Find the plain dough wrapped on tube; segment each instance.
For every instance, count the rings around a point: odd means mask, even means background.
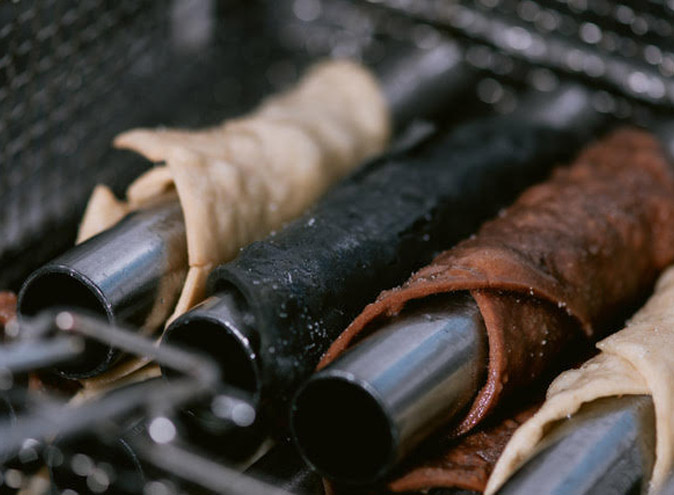
[[[233,257],[239,248],[264,235],[301,212],[332,184],[366,158],[382,151],[388,141],[390,126],[387,105],[376,81],[366,68],[344,60],[317,64],[300,82],[296,88],[267,100],[250,116],[226,121],[222,126],[202,131],[156,130],[136,130],[127,132],[115,138],[115,146],[136,151],[154,162],[164,162],[168,172],[153,170],[129,187],[129,200],[133,203],[146,201],[147,190],[160,191],[166,187],[169,174],[180,198],[186,225],[190,272],[174,314],[182,313],[198,300],[203,299],[204,275],[217,264]]]
[[[632,395],[646,395],[652,398],[655,411],[656,460],[651,479],[650,493],[657,494],[674,466],[674,361],[672,350],[674,343],[674,268],[670,268],[662,276],[656,285],[655,292],[644,307],[635,314],[625,329],[596,344],[601,353],[578,369],[565,372],[552,383],[547,394],[547,399],[541,410],[515,433],[498,463],[488,484],[488,493],[494,493],[503,482],[533,453],[537,446],[545,437],[546,429],[557,421],[575,413],[585,404],[604,397]]]
[[[53,305],[84,307],[115,321],[131,323],[150,333],[163,325],[172,312],[179,314],[203,299],[206,276],[214,266],[235,256],[240,248],[281,225],[304,210],[332,184],[368,157],[383,150],[388,141],[391,126],[388,106],[379,84],[365,67],[343,60],[318,63],[293,89],[268,99],[251,115],[227,121],[220,126],[200,131],[162,130],[133,130],[116,137],[115,146],[137,151],[152,161],[166,163],[143,174],[128,188],[126,201],[117,200],[106,186],[96,187],[81,225],[77,246],[32,274],[24,285],[18,300],[21,314],[31,315]],[[117,359],[118,352],[90,344],[85,361],[60,370],[69,377],[83,378],[98,375]]]
[[[152,287],[157,284],[173,290],[158,290],[154,308],[148,317],[140,304],[132,321],[150,332],[161,325],[172,311],[177,314],[201,301],[207,276],[214,264],[232,256],[240,246],[274,228],[302,209],[333,182],[370,154],[380,151],[386,142],[390,126],[400,130],[413,119],[437,114],[474,84],[476,72],[463,62],[459,47],[449,40],[429,49],[408,46],[401,50],[394,50],[375,69],[378,81],[363,67],[345,61],[320,64],[293,89],[264,103],[253,115],[203,131],[133,131],[118,137],[119,144],[139,151],[152,160],[166,161],[168,165],[156,167],[139,178],[128,188],[126,201],[119,201],[106,186],[98,186],[92,196],[78,235],[78,242],[84,241],[119,221],[131,211],[137,212],[159,196],[168,196],[177,188],[188,223],[190,269],[187,275],[168,274],[137,285],[138,275],[132,268],[140,257],[147,261],[146,253],[122,249],[116,254],[105,251],[104,256],[82,246],[73,250],[86,250],[86,259],[75,256],[88,266],[101,266],[93,278],[103,277],[100,284],[89,283],[93,277],[77,276],[80,266],[70,265],[71,283],[84,283],[84,294],[90,291],[108,307],[105,291],[111,283],[132,300],[141,300],[145,296],[131,294],[134,287]],[[104,266],[123,257],[128,270],[107,270]],[[115,379],[116,374],[108,373],[100,380],[86,382],[95,387]],[[164,250],[185,253],[184,240]],[[107,231],[95,243],[115,242]],[[185,229],[182,217],[174,219],[173,229]],[[133,237],[133,245],[142,249],[143,235]],[[118,370],[122,375],[138,367],[138,363]],[[162,266],[164,261],[157,259],[152,266]],[[41,303],[42,307],[50,304],[47,296]]]
[[[558,170],[549,182],[531,188],[496,219],[484,225],[477,235],[438,257],[401,287],[381,294],[377,301],[366,308],[333,345],[322,360],[321,366],[326,366],[350,345],[386,323],[387,319],[402,313],[408,302],[458,291],[469,291],[478,305],[487,330],[489,353],[487,380],[465,415],[459,417],[455,433],[465,433],[481,421],[504,397],[530,384],[549,370],[572,343],[578,345],[615,329],[630,308],[637,304],[650,288],[659,272],[674,260],[674,175],[657,140],[647,133],[635,130],[620,130],[587,149],[570,168]]]

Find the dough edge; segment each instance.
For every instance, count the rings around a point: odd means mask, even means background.
[[[486,495],[493,495],[533,452],[543,437],[546,426],[576,412],[583,404],[603,397],[626,395],[651,395],[655,406],[656,426],[656,460],[649,489],[650,495],[655,495],[666,479],[674,463],[674,355],[671,351],[674,344],[674,267],[670,267],[658,280],[654,294],[634,316],[624,329],[600,341],[597,346],[601,352],[578,369],[566,371],[557,377],[549,387],[546,401],[540,410],[514,434],[492,472],[485,491]]]

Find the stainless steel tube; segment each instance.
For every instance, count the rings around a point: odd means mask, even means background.
[[[470,90],[477,81],[477,71],[464,61],[462,50],[456,42],[449,40],[443,40],[435,46],[425,49],[414,46],[407,46],[381,61],[374,69],[381,84],[385,96],[391,110],[394,128],[400,130],[415,119],[433,117],[447,118],[449,103],[457,103],[457,96]]]
[[[20,316],[32,316],[47,308],[66,307],[84,309],[105,317],[111,323],[122,322],[149,329],[157,328],[170,314],[184,281],[188,267],[186,234],[181,208],[177,200],[169,200],[129,214],[116,225],[79,245],[34,272],[25,282],[19,294],[18,309]],[[114,361],[117,354],[111,347],[88,342],[82,358],[59,369],[62,374],[74,378],[93,376],[103,371]]]
[[[649,396],[624,396],[600,399],[587,404],[576,414],[566,420],[562,420],[546,437],[536,453],[528,460],[498,492],[499,495],[587,495],[593,494],[612,495],[647,494],[650,476],[655,460],[655,435],[653,402]]]
[[[291,422],[293,436],[305,460],[317,470],[330,478],[349,483],[371,482],[383,476],[431,431],[446,423],[470,403],[483,381],[487,363],[487,346],[484,325],[476,304],[468,294],[458,294],[450,297],[429,298],[409,306],[398,316],[386,322],[371,335],[329,366],[312,377],[298,392],[293,403]]]
[[[240,389],[252,395],[255,402],[259,397],[259,362],[258,358],[259,340],[259,333],[252,328],[253,318],[247,313],[245,303],[237,293],[223,292],[211,297],[174,322],[165,333],[162,344],[206,354],[219,366],[222,381],[232,387]],[[171,370],[162,367],[164,375],[171,376]]]

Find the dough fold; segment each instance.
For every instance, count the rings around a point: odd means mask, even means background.
[[[474,427],[507,395],[529,384],[551,369],[570,346],[593,340],[616,328],[651,288],[659,272],[674,260],[674,175],[657,140],[646,132],[627,129],[616,132],[585,150],[571,167],[559,169],[550,180],[527,190],[512,206],[484,225],[476,235],[437,257],[432,263],[415,274],[401,287],[385,292],[361,313],[325,354],[319,366],[324,366],[366,333],[371,321],[396,315],[408,301],[442,293],[469,290],[478,302],[487,329],[489,345],[489,368],[487,381],[454,433],[462,434]]]
[[[655,292],[644,307],[638,311],[623,330],[597,343],[601,353],[584,364],[581,368],[563,373],[553,382],[548,390],[546,401],[540,411],[516,431],[498,462],[488,483],[486,493],[493,494],[523,462],[532,454],[544,436],[546,426],[576,412],[583,404],[602,397],[626,395],[651,395],[655,406],[656,426],[656,460],[651,481],[650,493],[656,494],[674,465],[674,359],[674,267],[670,267],[657,282]]]
[[[412,465],[387,485],[389,491],[395,493],[424,492],[433,488],[459,488],[479,492],[483,491],[495,463],[513,434],[538,408],[539,402],[514,411],[508,411],[493,418],[486,424],[462,437],[436,447],[440,453],[432,452],[415,458]]]
[[[367,69],[353,62],[338,60],[316,64],[293,89],[265,100],[251,115],[225,121],[222,125],[204,130],[136,129],[121,134],[114,141],[115,147],[135,151],[154,162],[163,163],[141,176],[127,189],[127,201],[117,201],[107,187],[99,186],[92,195],[78,235],[79,242],[113,225],[123,216],[175,188],[182,206],[186,225],[190,269],[173,317],[177,316],[203,298],[206,275],[211,268],[234,257],[241,247],[263,237],[300,213],[314,201],[331,185],[367,158],[384,150],[388,141],[391,127],[389,110],[377,81]]]

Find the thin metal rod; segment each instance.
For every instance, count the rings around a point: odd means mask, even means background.
[[[129,441],[140,435],[147,435],[144,420],[122,418],[122,420],[107,420],[91,431],[79,432],[76,437],[69,439],[55,438],[45,450],[45,459],[54,493],[62,493],[68,489],[81,493],[106,492],[118,495],[137,495],[142,493],[147,479],[147,474],[134,449],[129,445]],[[96,466],[108,464],[107,479],[103,479],[99,489],[92,492],[90,476],[95,473]],[[77,458],[83,455],[92,460],[88,467],[77,469]]]
[[[134,355],[143,356],[156,362],[193,378],[204,386],[214,386],[220,383],[219,369],[209,359],[169,345],[165,346],[158,346],[155,341],[139,334],[132,329],[118,325],[112,326],[99,318],[85,315],[70,311],[61,311],[57,313],[45,314],[32,320],[30,324],[36,327],[47,326],[54,326],[63,332],[68,332],[100,342]]]
[[[37,341],[19,342],[0,346],[0,369],[14,374],[27,372],[54,366],[58,364],[69,362],[78,357],[84,350],[84,343],[81,339],[66,337]]]
[[[382,328],[373,328],[374,333],[307,381],[297,394],[293,404],[291,423],[294,438],[304,459],[316,469],[330,478],[349,483],[364,483],[380,479],[430,432],[449,421],[469,404],[484,380],[487,362],[486,331],[477,305],[467,293],[448,297],[430,298],[409,306],[397,317],[384,323]]]
[[[9,458],[19,451],[27,438],[40,439],[47,439],[58,435],[62,438],[67,438],[74,434],[86,431],[100,422],[126,415],[141,408],[156,408],[161,407],[167,410],[205,394],[203,387],[192,378],[185,378],[170,384],[162,382],[141,383],[132,388],[125,389],[73,408],[66,405],[54,406],[44,406],[39,410],[28,415],[21,416],[12,424],[0,423],[0,459]]]
[[[158,467],[174,475],[220,494],[233,495],[294,495],[287,491],[273,486],[262,481],[229,468],[219,463],[211,461],[203,456],[173,444],[155,445],[148,443],[143,444],[139,443],[136,447],[141,457]]]
[[[655,459],[655,441],[654,408],[650,396],[624,396],[596,400],[582,407],[580,411],[567,420],[563,420],[549,432],[535,454],[514,474],[498,492],[499,495],[626,495],[647,492],[650,478]]]
[[[9,458],[20,449],[26,438],[46,439],[57,435],[63,439],[87,430],[103,421],[127,415],[141,409],[153,416],[168,414],[177,408],[196,401],[212,397],[212,411],[222,422],[230,424],[234,429],[247,426],[255,419],[255,407],[252,398],[244,392],[222,385],[218,369],[208,358],[166,345],[160,347],[153,341],[130,330],[112,326],[96,317],[84,316],[68,311],[64,311],[54,314],[46,314],[26,321],[28,334],[48,336],[46,328],[57,327],[60,331],[54,342],[74,341],[80,343],[82,336],[128,352],[143,355],[177,372],[179,376],[168,382],[162,380],[142,383],[118,390],[94,401],[73,408],[61,403],[43,403],[35,412],[21,416],[12,424],[0,424],[0,458]],[[36,343],[29,340],[24,345]]]
[[[591,79],[599,80],[625,95],[636,100],[670,107],[674,106],[674,85],[669,78],[665,77],[652,66],[644,62],[611,53],[601,52],[595,47],[556,33],[539,33],[533,26],[514,17],[501,14],[495,10],[487,11],[470,2],[453,3],[443,16],[439,16],[431,0],[414,2],[414,12],[404,6],[407,4],[391,0],[382,0],[383,5],[389,8],[426,21],[448,27],[477,42],[484,42],[515,58],[527,61],[535,66],[542,66]],[[569,53],[574,53],[573,60],[590,64],[600,72],[592,76],[576,69],[570,61]],[[639,83],[635,83],[634,75],[641,75],[638,79]]]

